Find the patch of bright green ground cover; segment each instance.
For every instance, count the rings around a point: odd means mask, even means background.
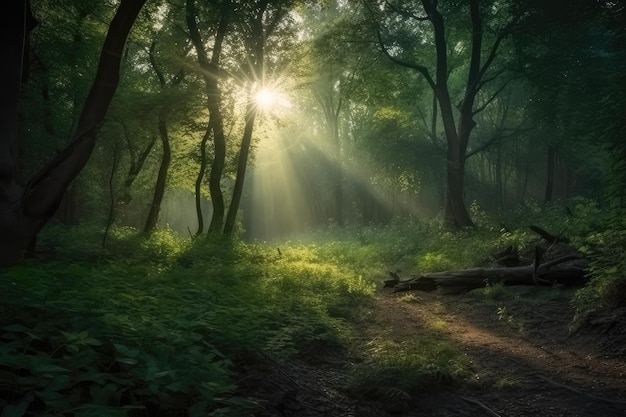
[[[476,266],[494,251],[510,244],[522,249],[535,238],[523,229],[506,230],[484,216],[474,216],[481,222],[478,229],[452,233],[435,223],[409,222],[383,227],[366,226],[279,245],[243,243],[237,240],[197,240],[193,243],[162,230],[148,239],[126,229],[113,229],[105,250],[85,242],[101,242],[101,236],[92,229],[51,229],[46,241],[64,256],[52,262],[32,262],[0,272],[1,319],[0,385],[12,398],[2,398],[6,407],[34,407],[54,414],[82,407],[108,415],[131,415],[138,404],[154,411],[166,404],[188,410],[190,415],[238,415],[255,405],[233,395],[235,388],[230,369],[232,353],[240,349],[263,349],[278,358],[286,359],[309,340],[325,339],[350,345],[355,329],[353,321],[366,306],[389,270],[401,269],[405,274]],[[442,339],[417,337],[412,343],[394,342],[384,337],[363,350],[366,366],[354,368],[354,386],[384,374],[401,383],[392,389],[408,390],[435,376],[463,375],[464,365],[457,352]],[[27,393],[35,392],[37,400],[31,400]]]

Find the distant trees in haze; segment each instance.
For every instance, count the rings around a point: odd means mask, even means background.
[[[303,198],[301,216],[310,227],[388,221],[395,216],[442,212],[452,227],[467,227],[474,224],[468,207],[475,201],[488,210],[501,211],[532,198],[544,202],[577,194],[601,198],[600,188],[621,178],[607,167],[618,164],[616,130],[605,131],[623,118],[624,104],[614,93],[625,67],[623,32],[616,16],[623,16],[623,2],[565,2],[469,0],[452,4],[426,0],[405,2],[369,0],[314,2],[282,0],[155,1],[123,0],[116,9],[95,0],[78,3],[40,0],[33,5],[41,26],[25,38],[32,26],[15,29],[4,28],[10,60],[3,71],[13,93],[5,95],[1,138],[0,203],[4,264],[16,263],[40,230],[54,215],[65,221],[129,224],[149,232],[163,224],[161,203],[170,189],[186,190],[196,198],[197,229],[188,232],[234,235],[271,196],[252,199],[252,182],[259,141],[282,138],[282,157],[291,159],[293,185],[303,190],[298,196],[276,193],[277,214],[290,208],[283,199]],[[261,115],[254,99],[255,90],[287,78],[294,109],[277,115]],[[22,70],[21,41],[29,39],[28,69]],[[212,201],[211,214],[201,207],[205,199]]]

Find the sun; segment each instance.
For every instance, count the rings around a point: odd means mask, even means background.
[[[292,104],[285,94],[278,89],[269,87],[265,87],[259,90],[258,90],[254,97],[256,103],[258,107],[263,110],[272,112],[276,110],[281,109],[291,108]]]
[[[278,94],[270,89],[264,88],[257,92],[255,99],[259,107],[266,109],[270,108],[275,105],[278,101]]]

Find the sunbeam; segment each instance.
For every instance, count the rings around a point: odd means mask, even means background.
[[[292,109],[287,120],[266,130],[265,137],[259,140],[255,148],[255,161],[250,171],[244,213],[244,226],[247,238],[269,241],[279,238],[289,238],[316,230],[325,229],[338,218],[337,206],[340,206],[346,220],[352,222],[365,218],[368,222],[385,223],[395,216],[409,215],[413,217],[421,217],[419,178],[412,181],[406,178],[405,171],[394,176],[371,161],[367,162],[354,156],[345,156],[320,135],[308,116]],[[342,187],[341,200],[337,200],[337,186]]]
[[[274,91],[264,88],[257,92],[255,97],[257,104],[262,108],[269,108],[276,102],[277,95]]]

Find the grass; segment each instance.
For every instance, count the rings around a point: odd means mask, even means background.
[[[166,409],[195,410],[189,415],[245,415],[256,406],[252,401],[237,397],[231,359],[242,349],[260,349],[277,358],[287,359],[308,341],[321,339],[343,344],[351,335],[347,321],[375,291],[375,285],[341,264],[322,260],[313,248],[298,246],[285,248],[279,256],[274,248],[234,241],[198,241],[192,244],[163,231],[146,239],[127,230],[116,231],[107,250],[82,247],[82,241],[98,241],[97,235],[89,237],[89,230],[80,230],[80,240],[68,238],[70,230],[59,229],[50,231],[46,245],[54,246],[63,256],[49,262],[31,261],[14,268],[3,270],[0,283],[0,405],[11,410],[9,415],[82,415],[87,411],[97,416],[120,415],[140,416],[171,412]]]
[[[467,377],[469,364],[455,347],[448,340],[431,335],[417,336],[414,340],[398,342],[383,335],[372,340],[368,345],[368,353],[366,361],[355,368],[351,387],[352,391],[365,398],[391,401],[393,396],[401,393],[408,395],[438,386],[446,386],[453,385],[460,378]]]
[[[402,275],[487,265],[491,253],[511,244],[523,250],[532,247],[534,237],[526,229],[506,227],[472,207],[479,228],[452,233],[436,222],[399,221],[386,227],[352,225],[347,228],[276,245],[221,239],[181,239],[165,230],[146,237],[127,227],[113,229],[103,250],[100,228],[50,226],[41,237],[41,246],[52,256],[0,271],[0,405],[7,416],[153,416],[185,413],[190,416],[237,416],[251,414],[259,404],[238,396],[233,360],[242,349],[263,350],[279,360],[288,360],[311,341],[327,341],[335,345],[349,346],[358,340],[358,325],[388,270],[400,270]],[[468,366],[451,342],[435,335],[446,327],[445,321],[433,320],[430,335],[416,335],[415,340],[398,342],[381,333],[363,352],[363,363],[353,368],[352,391],[368,397],[401,399],[420,387],[451,383],[466,376]],[[538,214],[532,208],[513,218],[526,224],[537,223],[551,230],[556,230],[550,219],[559,219],[557,207]],[[623,234],[595,234],[587,241],[610,248],[614,255],[622,254]],[[480,296],[498,305],[512,297],[502,285],[487,286]],[[590,287],[575,298],[581,306],[589,307],[609,291],[602,284],[597,291]],[[567,226],[582,246],[586,242],[574,230],[590,230],[585,220],[575,219]],[[616,272],[599,256],[593,264],[598,277]],[[539,303],[560,295],[546,292],[536,298]],[[578,210],[591,218],[598,217],[594,209]],[[416,302],[416,296],[407,293],[401,301]]]

